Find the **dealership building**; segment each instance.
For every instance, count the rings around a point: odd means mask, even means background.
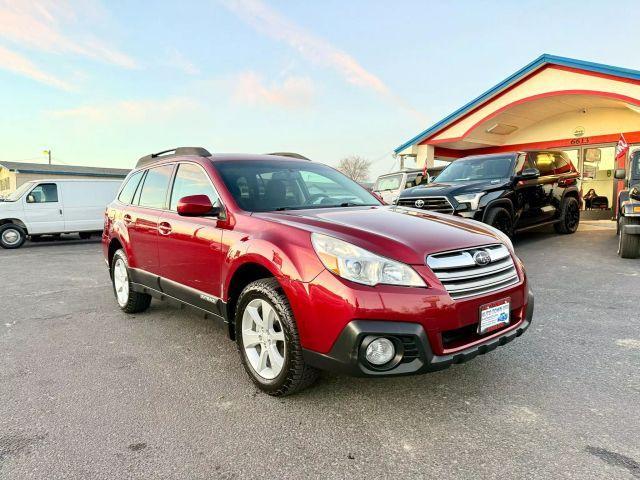
[[[614,180],[613,170],[623,167],[628,158],[615,161],[615,146],[622,135],[630,146],[630,153],[640,148],[640,71],[549,55],[545,54],[453,113],[417,135],[394,150],[406,166],[414,163],[419,167],[435,165],[436,160],[449,162],[470,155],[541,149],[560,150],[567,154],[581,174],[581,191],[585,194],[592,188],[599,197],[606,197],[608,208],[614,205],[620,183]]]

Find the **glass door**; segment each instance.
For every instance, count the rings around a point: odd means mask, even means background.
[[[615,145],[605,145],[601,146],[588,146],[582,147],[581,186],[582,196],[585,210],[590,210],[611,211],[615,203],[615,189],[614,172],[616,167],[615,154]]]

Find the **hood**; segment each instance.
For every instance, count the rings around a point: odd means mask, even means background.
[[[464,182],[440,182],[417,186],[405,190],[401,193],[400,198],[415,198],[431,196],[442,196],[455,195],[483,191],[489,191],[503,189],[509,184],[510,180],[506,179],[499,179],[495,180],[480,180]]]
[[[393,206],[332,208],[260,213],[253,213],[254,217],[291,226],[299,229],[326,234],[354,244],[380,255],[414,265],[425,265],[425,255],[443,251],[467,248],[495,243],[504,243],[497,234],[484,224],[454,216],[419,210]]]
[[[20,211],[22,210],[22,206],[20,202],[10,202],[3,200],[1,201],[0,202],[0,211],[4,213],[2,214],[3,216],[5,212],[16,211]]]

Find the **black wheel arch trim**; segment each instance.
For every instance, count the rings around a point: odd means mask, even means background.
[[[482,222],[485,222],[488,214],[491,209],[497,207],[506,207],[510,214],[513,222],[515,223],[515,211],[513,203],[509,198],[503,198],[499,198],[491,201],[485,206],[482,218]]]

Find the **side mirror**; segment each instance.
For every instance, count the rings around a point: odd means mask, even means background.
[[[213,216],[218,216],[221,210],[220,207],[214,207],[207,195],[194,195],[181,198],[178,202],[177,207],[177,213],[181,216],[190,217]]]
[[[540,177],[540,171],[536,168],[525,168],[518,177],[521,180],[525,180],[536,179]]]
[[[626,170],[624,169],[616,169],[614,173],[614,177],[617,179],[624,180],[626,177]]]
[[[26,198],[26,202],[29,203],[34,203],[36,202],[35,197],[33,194],[29,194]]]

